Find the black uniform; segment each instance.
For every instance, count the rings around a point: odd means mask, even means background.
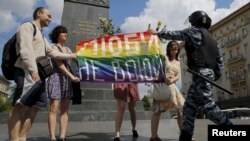
[[[220,55],[218,44],[206,28],[200,28],[193,27],[178,31],[173,31],[161,32],[157,34],[161,38],[173,40],[180,40],[185,41],[185,46],[187,57],[187,64],[190,69],[209,79],[213,81],[219,79],[221,72],[223,68],[223,61]],[[197,111],[199,107],[203,108],[203,111],[207,118],[208,118],[217,124],[223,124],[228,125],[232,124],[226,115],[221,112],[220,108],[216,105],[214,100],[212,97],[212,84],[205,81],[197,76],[193,76],[193,80],[191,85],[188,91],[183,110],[184,121],[179,141],[191,141],[193,133],[194,127],[194,122],[196,117]]]

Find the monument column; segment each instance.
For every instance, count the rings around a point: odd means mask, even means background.
[[[109,16],[109,0],[64,0],[64,6],[61,24],[66,27],[67,27],[68,31],[68,37],[66,42],[66,46],[70,47],[73,52],[75,52],[75,49],[78,42],[89,39],[100,37],[101,33],[102,32],[98,30],[99,21],[99,17],[104,17],[108,18]],[[83,83],[81,84],[83,88],[89,88],[87,87],[94,88],[107,89],[111,89],[112,84],[105,84],[87,83]]]
[[[109,0],[64,0],[64,6],[61,25],[67,27],[68,31],[68,36],[66,46],[70,47],[73,52],[75,52],[75,49],[78,42],[85,40],[99,37],[101,34],[98,29],[99,21],[99,17],[109,17]],[[111,99],[113,95],[112,84],[108,83],[93,83],[81,82],[81,87],[83,91],[83,95],[82,104],[73,106],[74,110],[79,110],[83,109],[83,111],[87,107],[89,107],[89,110],[95,110],[90,107],[91,105],[97,108],[100,103],[98,100],[101,101],[104,94],[105,93],[111,97],[108,99]],[[92,120],[95,120],[94,115],[92,115]]]
[[[99,19],[99,17],[104,17],[109,18],[109,0],[64,0],[64,6],[62,18],[62,22],[61,23],[68,28],[68,37],[66,45],[68,45],[74,52],[76,44],[80,41],[84,41],[83,40],[95,38],[100,36],[100,31],[98,31]]]

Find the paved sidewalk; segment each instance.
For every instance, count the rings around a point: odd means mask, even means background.
[[[106,121],[102,122],[70,122],[69,125],[67,135],[68,141],[112,141],[114,136],[114,121]],[[150,128],[150,120],[138,120],[137,123],[137,130],[139,135],[139,139],[133,139],[132,136],[131,125],[130,121],[124,121],[122,126],[121,133],[121,141],[149,141],[150,135],[151,135]],[[165,141],[178,141],[178,128],[177,123],[175,119],[161,119],[158,132],[160,137]],[[32,128],[28,137],[27,141],[49,141],[47,123],[35,123]],[[207,124],[214,124],[210,120],[197,119],[195,125],[195,131],[194,136],[197,141],[207,141]],[[8,137],[7,124],[0,124],[0,141],[7,141]],[[250,124],[250,120],[231,120],[236,124]]]

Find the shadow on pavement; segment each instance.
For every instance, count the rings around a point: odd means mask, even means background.
[[[94,133],[80,132],[80,133],[69,135],[67,137],[67,141],[113,141],[114,135],[114,133]],[[139,136],[138,138],[134,138],[130,135],[121,135],[121,141],[149,141],[149,137],[147,137]],[[27,141],[49,141],[49,138],[47,137],[30,137],[32,138],[28,138]],[[162,141],[179,141],[176,139],[170,139],[162,138]]]

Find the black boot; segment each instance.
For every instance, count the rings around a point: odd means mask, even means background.
[[[138,134],[136,130],[132,130],[133,136],[135,138],[139,137],[138,136]]]
[[[120,138],[119,137],[115,137],[114,140],[115,141],[120,141]]]
[[[188,133],[187,132],[182,130],[180,136],[179,137],[179,141],[192,141],[192,135]]]

